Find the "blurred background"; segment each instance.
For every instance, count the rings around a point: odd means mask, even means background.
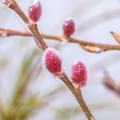
[[[1,37],[0,40],[0,96],[1,110],[0,112],[4,114],[4,120],[10,120],[7,116],[17,116],[15,120],[36,120],[40,119],[45,120],[82,120],[86,119],[84,115],[80,109],[78,104],[70,92],[61,81],[49,73],[44,67],[42,55],[42,51],[39,50],[32,37],[20,37]],[[62,25],[64,21],[67,17],[72,17],[76,23],[76,31],[73,37],[94,42],[103,43],[114,44],[118,44],[111,35],[110,32],[113,31],[120,33],[120,0],[53,0],[40,0],[43,9],[42,16],[39,23],[39,29],[44,33],[54,35],[62,35]],[[120,120],[120,95],[119,95],[108,89],[103,85],[103,80],[107,72],[108,76],[114,81],[118,84],[120,84],[120,76],[119,72],[120,64],[120,51],[110,51],[99,54],[93,54],[83,50],[79,45],[71,43],[63,42],[52,41],[46,40],[48,46],[56,48],[60,52],[63,63],[63,68],[70,77],[71,66],[74,60],[79,58],[86,64],[88,72],[88,81],[87,86],[82,89],[83,96],[91,111],[97,120]],[[15,13],[0,2],[0,27],[14,29],[23,31],[28,30],[22,21]],[[31,4],[33,0],[17,0],[18,3],[27,15],[28,8]],[[20,101],[20,106],[15,107],[16,101]],[[18,115],[16,111],[19,111],[19,115]]]

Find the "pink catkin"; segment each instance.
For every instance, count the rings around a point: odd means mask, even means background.
[[[47,48],[45,51],[44,55],[45,65],[49,72],[53,73],[54,74],[59,73],[57,72],[61,72],[61,70],[62,64],[60,56],[57,50],[53,48]]]
[[[28,11],[28,15],[31,20],[35,22],[36,22],[40,19],[42,12],[42,10],[41,5],[39,1],[38,1],[34,3],[32,3],[34,4],[30,6]]]
[[[75,31],[75,25],[74,21],[70,18],[67,18],[63,25],[63,34],[68,37],[70,37]]]
[[[87,71],[85,66],[80,60],[76,60],[73,65],[72,67],[71,74],[71,78],[74,84],[79,87],[84,87],[86,85],[87,79]]]

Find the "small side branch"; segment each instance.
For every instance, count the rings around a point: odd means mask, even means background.
[[[42,38],[45,39],[51,40],[60,41],[60,42],[65,41],[78,44],[84,49],[90,52],[94,52],[95,53],[107,51],[112,50],[120,50],[120,45],[105,44],[92,42],[84,40],[82,40],[74,38],[67,38],[63,36],[58,36],[45,34],[41,34]],[[25,32],[14,30],[10,29],[0,28],[0,36],[3,37],[16,36],[31,37],[32,37],[32,33],[27,31]],[[37,39],[40,39],[37,34],[35,32],[34,34],[36,35]],[[38,29],[37,32],[38,34]],[[38,42],[37,44],[39,44]]]

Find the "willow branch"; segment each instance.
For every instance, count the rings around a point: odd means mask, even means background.
[[[16,12],[19,17],[20,15],[21,20],[22,19],[29,29],[31,31],[32,35],[34,38],[39,48],[43,48],[41,49],[44,50],[48,47],[44,41],[43,38],[38,29],[37,24],[30,21],[23,12],[18,5],[15,0],[6,0],[5,4],[15,12]],[[76,99],[82,108],[82,109],[84,112],[88,120],[94,120],[93,116],[92,115],[84,101],[82,97],[82,95],[80,91],[76,89],[65,74],[64,75],[63,77],[62,77],[58,75],[57,75],[62,81],[63,79],[63,81],[73,94]],[[69,40],[72,41],[72,38]]]
[[[105,44],[92,42],[78,39],[74,38],[67,38],[63,36],[58,36],[45,34],[41,34],[41,36],[45,39],[51,40],[60,41],[60,42],[65,41],[78,44],[86,50],[87,50],[88,47],[89,50],[93,50],[90,52],[96,52],[97,54],[97,49],[95,48],[100,48],[101,50],[100,52],[104,51],[115,50],[120,50],[120,45]],[[24,32],[10,29],[0,28],[0,36],[2,37],[17,36],[32,37],[32,33],[27,31]]]
[[[82,96],[81,89],[76,89],[65,73],[63,72],[62,74],[58,74],[58,76],[66,85],[72,93],[81,107],[86,116],[87,116],[88,120],[95,120],[89,109],[86,104]]]
[[[35,40],[35,41],[39,48],[42,48],[44,51],[47,47],[47,46],[42,37],[38,29],[37,24],[29,20],[29,19],[24,13],[16,2],[15,0],[6,0],[6,2],[4,4],[6,5],[16,13],[23,21],[27,26],[28,28],[31,32]]]

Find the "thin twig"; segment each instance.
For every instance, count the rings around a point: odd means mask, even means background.
[[[111,31],[112,36],[114,37],[116,41],[120,44],[120,35],[115,32]]]
[[[88,120],[95,120],[89,109],[86,104],[82,96],[81,89],[76,89],[72,83],[64,72],[63,72],[59,74],[58,75],[58,76],[66,85],[72,93],[81,107],[86,116],[87,116]]]
[[[95,52],[97,53],[97,49],[94,48],[100,48],[102,53],[102,51],[116,50],[120,50],[120,45],[105,44],[92,42],[78,39],[74,38],[66,38],[63,36],[58,36],[45,34],[41,34],[41,36],[45,39],[59,41],[65,41],[78,44],[82,46],[83,48],[87,50],[87,47],[90,53],[90,51],[91,50],[95,50],[93,51],[92,51],[91,52]],[[10,29],[0,28],[0,36],[2,37],[17,36],[32,37],[32,33],[28,32],[29,31],[24,32]]]
[[[103,83],[105,87],[113,92],[119,96],[120,96],[120,85],[116,84],[116,83],[110,76],[107,71],[104,70],[104,74]]]

